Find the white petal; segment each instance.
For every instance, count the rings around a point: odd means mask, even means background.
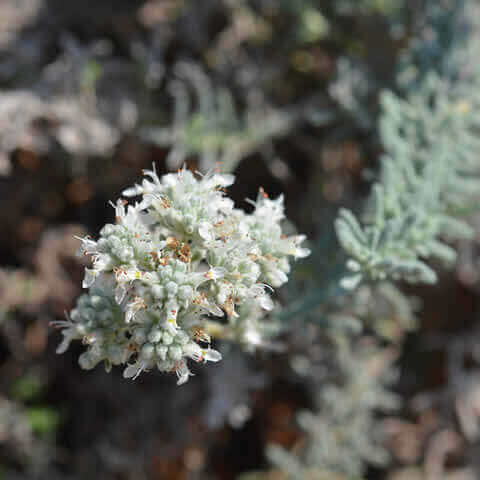
[[[282,270],[275,268],[273,268],[269,273],[269,279],[273,286],[278,287],[282,285],[288,281],[288,276]]]
[[[97,242],[92,240],[88,238],[84,238],[83,240],[82,238],[82,247],[85,253],[89,254],[94,253],[97,251]]]
[[[142,371],[144,367],[143,361],[142,363],[137,362],[137,363],[129,365],[124,369],[123,373],[123,377],[126,378],[131,378],[134,380],[139,376]]]
[[[221,353],[216,350],[212,349],[208,349],[205,351],[206,350],[203,351],[205,360],[207,361],[216,362],[221,361],[222,357]]]
[[[214,267],[209,270],[206,275],[209,279],[216,280],[224,277],[225,273],[226,273],[226,269],[222,267]]]
[[[311,250],[307,248],[297,247],[294,251],[294,256],[296,259],[299,258],[304,258],[310,255],[311,251]]]
[[[221,317],[225,314],[224,313],[222,309],[215,304],[211,304],[207,301],[204,301],[200,306],[204,308],[210,313],[216,316]]]
[[[131,197],[139,195],[143,193],[144,189],[139,185],[135,185],[135,186],[125,189],[122,193],[123,196]]]
[[[94,282],[98,273],[96,270],[85,268],[85,275],[82,283],[82,287],[84,288],[88,288],[93,285]]]
[[[70,335],[67,334],[66,336],[64,333],[64,337],[60,344],[58,346],[56,350],[56,353],[59,354],[63,354],[67,350],[72,339]]]
[[[166,330],[173,336],[175,336],[179,328],[175,318],[171,317],[169,317],[164,323],[163,325]]]
[[[233,184],[235,180],[235,176],[232,174],[215,174],[213,177],[214,182],[216,185],[220,185],[224,187],[227,187]]]
[[[197,343],[191,342],[184,347],[184,351],[186,355],[187,356],[192,359],[198,362],[202,360],[204,355],[201,348]]]
[[[189,378],[190,375],[192,375],[185,362],[182,362],[179,366],[176,371],[176,373],[178,377],[177,385],[181,385],[187,382]]]
[[[125,314],[125,321],[126,323],[130,323],[135,313],[133,306],[128,305]]]
[[[118,303],[116,304],[121,304],[125,297],[127,290],[125,286],[121,284],[117,286],[115,290],[115,301]]]
[[[98,271],[105,270],[105,267],[110,264],[111,259],[110,255],[106,254],[100,254],[96,256],[94,263],[95,269]]]
[[[261,307],[266,310],[271,311],[274,307],[273,301],[269,295],[265,294],[265,295],[260,296],[258,300]]]
[[[206,222],[202,222],[199,226],[198,231],[199,235],[206,241],[212,241],[214,240],[213,227],[209,224]]]

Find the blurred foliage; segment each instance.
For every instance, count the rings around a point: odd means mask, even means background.
[[[472,58],[463,54],[465,50],[472,51],[478,36],[453,35],[450,30],[453,24],[461,31],[466,13],[455,1],[451,7],[445,6],[438,16],[438,5],[434,4],[430,8],[437,14],[429,17],[431,34],[436,40],[446,31],[451,34],[448,48],[435,50],[443,57],[432,69],[424,71],[425,65],[413,66],[411,70],[418,69],[415,81],[411,81],[406,93],[407,100],[402,100],[391,92],[384,92],[382,99],[383,110],[379,126],[381,140],[385,148],[379,184],[375,185],[371,204],[363,228],[350,211],[342,210],[336,223],[339,240],[351,258],[346,265],[354,274],[344,279],[344,288],[353,288],[363,279],[381,280],[387,278],[401,279],[414,283],[420,282],[433,283],[436,279],[435,272],[424,262],[431,257],[447,264],[455,261],[456,253],[440,236],[453,240],[471,237],[474,233],[467,223],[461,220],[460,215],[475,206],[480,185],[476,133],[479,127],[476,107],[479,72],[469,71]],[[432,42],[428,39],[424,44],[414,43],[412,55],[405,55],[411,60],[431,58]]]
[[[34,400],[40,396],[45,387],[45,385],[38,376],[33,374],[33,372],[27,374],[22,377],[18,378],[13,384],[10,393],[11,397],[16,400],[21,401],[27,401]]]
[[[33,432],[38,434],[45,435],[53,433],[59,425],[60,419],[59,414],[53,409],[49,407],[32,407],[27,410],[27,418],[31,426]]]

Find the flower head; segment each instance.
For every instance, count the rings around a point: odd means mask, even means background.
[[[278,287],[287,281],[290,268],[289,260],[305,257],[310,251],[301,245],[305,236],[284,237],[280,223],[284,219],[283,196],[271,201],[262,190],[251,215],[235,208],[223,190],[233,183],[235,177],[212,171],[202,176],[183,168],[177,173],[159,177],[155,170],[145,171],[145,178],[142,183],[124,191],[126,197],[141,197],[133,206],[120,199],[113,205],[115,222],[102,227],[98,240],[87,237],[81,239],[81,252],[91,258],[93,264],[85,270],[83,285],[89,292],[80,297],[69,319],[55,324],[62,329],[64,339],[56,350],[62,354],[73,340],[82,340],[87,350],[78,358],[82,368],[89,369],[104,360],[108,370],[113,365],[126,365],[123,377],[135,379],[143,372],[156,368],[163,372],[176,372],[180,386],[192,375],[187,362],[220,362],[222,354],[211,346],[212,337],[217,335],[240,342],[250,349],[261,346],[266,312],[275,307],[271,298],[272,287]],[[226,317],[226,325],[213,319]]]

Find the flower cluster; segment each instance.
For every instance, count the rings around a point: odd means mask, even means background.
[[[185,168],[176,173],[159,177],[154,170],[145,172],[143,183],[123,191],[125,197],[140,197],[140,202],[129,206],[125,200],[119,200],[115,206],[116,224],[104,225],[97,242],[88,237],[82,239],[81,253],[92,258],[91,268],[86,268],[83,286],[90,290],[81,297],[67,320],[55,323],[62,331],[64,337],[56,352],[64,353],[73,339],[81,339],[87,349],[79,358],[80,367],[90,370],[103,360],[108,371],[112,365],[126,365],[123,376],[135,378],[143,371],[156,367],[161,371],[176,372],[179,384],[186,382],[191,374],[187,364],[188,358],[198,362],[219,361],[222,355],[210,346],[212,336],[235,340],[250,348],[261,345],[264,332],[268,330],[263,319],[273,305],[270,295],[273,287],[279,287],[287,281],[290,268],[289,257],[300,258],[309,255],[309,250],[301,246],[306,236],[300,235],[288,237],[283,234],[280,223],[284,218],[283,197],[271,201],[261,188],[251,215],[235,208],[232,201],[225,196],[225,188],[233,184],[234,176],[211,171],[207,175],[194,174]]]

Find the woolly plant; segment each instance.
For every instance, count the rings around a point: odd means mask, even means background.
[[[155,171],[145,171],[144,182],[122,192],[125,197],[141,197],[135,205],[119,199],[115,205],[116,223],[103,226],[97,241],[89,237],[82,238],[81,252],[92,259],[92,268],[86,268],[83,286],[89,291],[80,297],[68,319],[55,324],[62,329],[63,340],[56,351],[65,352],[72,340],[81,339],[87,350],[79,356],[80,367],[90,370],[103,360],[107,371],[114,365],[127,365],[122,374],[127,378],[136,378],[141,372],[156,367],[163,372],[176,372],[179,384],[184,384],[192,374],[187,363],[189,359],[199,362],[222,360],[220,352],[210,346],[213,335],[238,341],[250,348],[261,345],[267,324],[264,315],[274,307],[270,292],[288,281],[291,260],[308,256],[309,250],[301,246],[305,235],[286,236],[282,233],[281,222],[284,218],[283,196],[272,201],[261,188],[251,215],[234,207],[233,201],[225,195],[225,188],[234,183],[234,176],[212,171],[203,176],[183,168],[176,173],[159,177]]]

